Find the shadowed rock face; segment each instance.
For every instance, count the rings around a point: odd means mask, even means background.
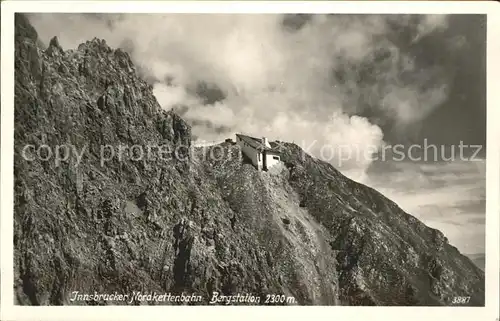
[[[251,294],[265,298],[266,294],[282,294],[294,297],[297,304],[332,305],[449,305],[454,296],[470,296],[469,305],[484,305],[484,273],[448,242],[441,232],[428,227],[376,191],[346,178],[329,164],[311,158],[295,145],[283,143],[283,159],[286,165],[261,173],[243,161],[239,150],[230,141],[209,149],[204,158],[200,150],[187,154],[191,140],[190,127],[175,113],[162,111],[152,93],[152,88],[138,77],[127,52],[109,48],[103,40],[95,39],[65,52],[54,38],[47,49],[39,48],[36,32],[23,15],[16,15],[15,54],[15,156],[14,252],[15,268],[14,288],[17,302],[24,305],[97,304],[127,304],[123,302],[70,301],[73,291],[90,294],[97,293],[168,292],[200,295],[204,300],[195,304],[207,304],[214,291],[227,295]],[[57,145],[70,146],[70,157],[58,163],[43,145],[48,145],[53,153]],[[119,146],[141,146],[130,153],[118,151]],[[169,147],[161,155],[153,146]],[[151,154],[139,156],[140,150],[144,152],[153,145]],[[33,145],[23,156],[23,147]]]

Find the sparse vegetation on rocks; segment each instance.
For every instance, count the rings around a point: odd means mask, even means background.
[[[178,156],[156,162],[128,159],[114,159],[101,166],[98,146],[139,145],[191,146],[190,126],[174,112],[162,110],[152,93],[152,88],[137,76],[134,65],[125,51],[108,47],[104,40],[94,39],[82,44],[75,50],[64,50],[54,38],[46,49],[40,47],[36,32],[24,15],[17,14],[15,20],[15,122],[14,287],[17,304],[30,305],[95,304],[69,301],[71,291],[94,293],[149,291],[196,294],[204,297],[207,304],[213,290],[224,294],[247,293],[264,297],[267,293],[293,296],[298,304],[343,305],[449,305],[453,296],[471,296],[469,305],[484,305],[484,273],[450,244],[441,232],[426,226],[376,191],[346,178],[332,166],[308,156],[302,158],[299,146],[285,143],[282,158],[286,165],[269,172],[260,172],[236,156],[217,159],[180,160]],[[27,160],[22,156],[24,145],[57,145],[69,143],[86,152],[77,167],[72,157],[59,165],[39,159]],[[238,153],[227,140],[219,151]]]

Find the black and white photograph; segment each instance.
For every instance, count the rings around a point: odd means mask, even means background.
[[[500,214],[487,212],[487,162],[492,154],[487,143],[487,61],[487,24],[490,17],[485,13],[360,13],[130,12],[38,12],[11,12],[14,31],[9,94],[2,76],[2,95],[13,95],[11,106],[2,103],[2,136],[5,132],[4,113],[11,113],[11,155],[6,161],[7,150],[2,137],[2,174],[9,159],[12,178],[12,221],[1,229],[11,229],[12,281],[6,285],[14,306],[220,306],[253,306],[486,307],[491,276],[486,277],[487,265],[498,275],[498,244],[487,245],[487,226]],[[498,283],[495,303],[498,311]]]

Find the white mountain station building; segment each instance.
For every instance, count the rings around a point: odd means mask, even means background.
[[[236,134],[236,142],[240,147],[243,153],[252,163],[257,169],[262,170],[267,170],[271,167],[279,163],[280,163],[280,153],[276,148],[272,148],[268,141],[267,137],[257,138],[240,134]]]

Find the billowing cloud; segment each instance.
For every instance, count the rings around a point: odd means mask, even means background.
[[[376,118],[387,119],[402,126],[420,121],[446,98],[446,84],[434,67],[425,68],[415,65],[415,60],[395,37],[399,34],[398,27],[407,30],[414,42],[432,32],[446,27],[446,16],[317,15],[307,16],[284,26],[284,15],[275,15],[129,14],[44,14],[30,16],[42,39],[47,42],[52,36],[58,36],[63,48],[75,48],[80,43],[95,37],[104,38],[112,47],[122,47],[129,51],[140,72],[154,84],[154,92],[160,104],[166,109],[182,107],[184,118],[192,124],[194,133],[200,141],[221,140],[239,132],[288,141],[300,142],[305,146],[312,146],[309,152],[318,158],[324,154],[325,146],[340,143],[371,152],[383,145],[383,133]],[[369,160],[361,162],[357,159],[339,161],[337,154],[331,161],[348,169],[358,168],[361,172],[370,164]],[[213,87],[218,99],[207,99],[199,85]],[[364,118],[367,110],[376,117]]]

